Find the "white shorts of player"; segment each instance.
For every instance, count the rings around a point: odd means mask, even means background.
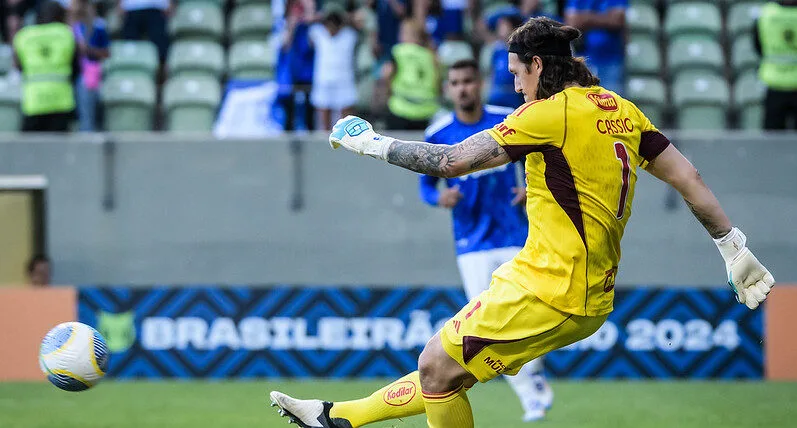
[[[315,83],[312,88],[311,93],[311,101],[313,106],[318,109],[324,109],[339,110],[347,107],[351,107],[356,104],[358,94],[357,89],[353,81],[349,82],[322,83]]]
[[[457,262],[466,294],[469,300],[488,289],[491,282],[493,272],[503,264],[511,260],[521,249],[521,247],[507,247],[467,253],[457,256]]]

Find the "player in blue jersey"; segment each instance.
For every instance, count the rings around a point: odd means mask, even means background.
[[[522,208],[525,200],[525,188],[518,185],[517,168],[511,163],[502,166],[447,180],[445,188],[438,190],[439,178],[426,175],[420,176],[420,191],[422,199],[430,205],[451,209],[458,267],[467,296],[470,300],[489,288],[493,271],[513,258],[522,248],[528,235],[528,221]],[[478,132],[492,128],[513,112],[513,108],[482,105],[481,100],[482,81],[477,62],[473,60],[460,60],[449,68],[447,79],[447,94],[454,104],[454,111],[438,119],[426,130],[425,141],[430,143],[453,145]],[[531,421],[543,418],[554,397],[542,374],[542,358],[529,362],[516,376],[506,377],[523,404],[525,421]]]

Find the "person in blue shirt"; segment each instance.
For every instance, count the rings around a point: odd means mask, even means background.
[[[578,28],[584,32],[584,42],[583,51],[578,53],[587,57],[588,64],[592,70],[601,80],[601,86],[619,94],[623,92],[625,77],[624,69],[625,49],[625,12],[628,6],[628,0],[567,0],[565,12],[566,24]]]
[[[315,14],[315,3],[311,1],[287,0],[285,8],[285,18],[275,26],[275,32],[282,35],[282,43],[278,54],[275,78],[279,86],[278,101],[285,113],[284,130],[289,131],[294,131],[300,128],[296,122],[297,100],[297,94],[300,98],[303,114],[305,130],[314,131],[314,111],[310,104],[315,53],[309,37],[309,29]]]
[[[102,61],[109,57],[110,39],[105,20],[97,16],[94,3],[89,0],[76,0],[71,3],[71,22],[81,62],[81,72],[75,83],[75,93],[80,131],[87,132],[96,131],[98,126],[97,119],[97,108],[102,77]]]
[[[375,7],[377,14],[378,29],[377,57],[382,63],[389,57],[392,47],[399,42],[399,32],[400,24],[403,18],[409,15],[407,0],[375,0]]]
[[[492,73],[489,90],[488,103],[494,105],[515,108],[524,103],[523,95],[514,91],[514,76],[508,71],[508,48],[506,41],[511,33],[525,21],[518,8],[510,7],[505,10],[488,17],[487,22],[488,28],[496,33],[497,38],[493,44],[493,51],[491,57]]]
[[[541,3],[537,0],[528,0],[520,2],[523,9],[513,5],[497,8],[485,16],[485,23],[488,30],[494,34],[495,40],[492,44],[492,52],[490,56],[490,62],[492,70],[488,99],[488,104],[515,108],[524,103],[523,95],[514,91],[514,76],[508,71],[508,48],[506,41],[511,33],[529,18],[539,16],[547,16],[560,21],[556,16],[547,14],[541,7]]]
[[[518,168],[510,164],[447,180],[445,188],[438,191],[439,178],[425,175],[420,176],[420,193],[423,200],[430,205],[451,209],[458,265],[467,297],[471,299],[490,287],[492,271],[510,260],[522,249],[528,234],[528,221],[522,208],[526,193],[524,187],[518,185]],[[446,90],[454,105],[454,112],[441,117],[426,130],[425,142],[453,145],[478,132],[491,128],[513,112],[512,108],[482,105],[481,100],[482,80],[477,62],[473,60],[461,60],[453,64],[448,71]],[[524,409],[524,421],[541,420],[552,403],[553,395],[542,373],[542,359],[537,359],[524,366],[517,375],[505,377],[518,396]]]

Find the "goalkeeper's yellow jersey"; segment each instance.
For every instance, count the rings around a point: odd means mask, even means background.
[[[522,286],[550,305],[564,312],[585,316],[602,315],[611,312],[613,305],[614,283],[621,254],[620,243],[626,223],[630,217],[638,166],[644,167],[668,146],[669,142],[633,103],[599,86],[568,88],[547,99],[524,104],[488,132],[505,149],[513,161],[526,156],[527,210],[529,221],[529,236],[524,247],[514,259],[500,267],[493,275]]]

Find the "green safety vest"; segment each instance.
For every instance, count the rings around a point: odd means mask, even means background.
[[[762,7],[758,23],[758,28],[763,57],[759,71],[759,79],[772,89],[791,91],[789,90],[797,90],[797,7],[785,7],[771,1]]]
[[[410,120],[422,120],[431,118],[439,109],[438,99],[439,85],[439,78],[433,52],[428,49],[418,45],[409,43],[404,43],[393,46],[392,53],[396,68],[396,72],[391,82],[391,96],[388,102],[389,110],[396,116]]]
[[[73,58],[76,46],[72,29],[63,23],[49,23],[24,27],[16,35],[13,42],[14,48],[22,69],[23,81],[21,105],[23,114],[30,116],[37,115],[68,112],[74,110],[75,104],[73,85],[71,81]]]

